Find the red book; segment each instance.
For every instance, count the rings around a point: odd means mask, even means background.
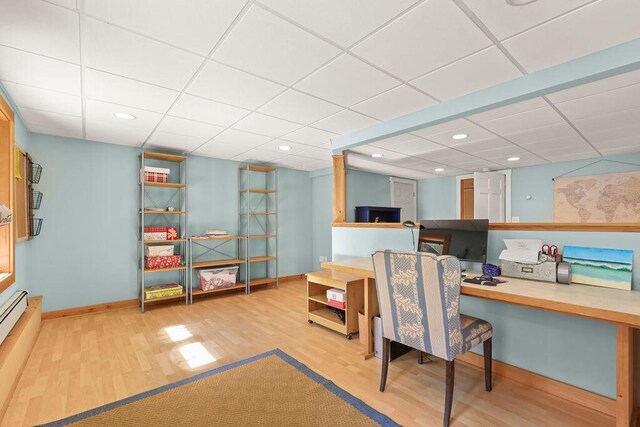
[[[346,303],[330,299],[327,300],[328,305],[342,310],[346,309]]]

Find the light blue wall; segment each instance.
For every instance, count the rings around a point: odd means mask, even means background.
[[[428,179],[418,181],[417,190],[418,215],[418,219],[439,219],[456,218],[456,181],[455,177],[443,177]]]
[[[368,228],[333,227],[332,232],[333,239],[332,256],[332,261],[338,261],[353,258],[368,256],[377,251],[386,249],[409,250],[413,250],[413,243],[417,241],[418,234],[417,229],[413,236],[410,229],[386,228],[376,229]]]
[[[0,293],[0,305],[4,302],[19,289],[30,291],[27,276],[29,270],[26,252],[31,242],[17,242],[15,249],[15,283]],[[23,122],[15,105],[0,83],[0,95],[8,102],[15,113],[15,121],[14,125],[15,143],[25,151],[29,151],[29,143],[30,135]]]
[[[320,257],[326,257],[328,261],[331,259],[332,247],[331,225],[333,212],[332,207],[333,175],[331,169],[316,173],[310,173],[310,177],[312,184],[312,244],[313,248],[312,255],[312,267],[314,271],[320,270]]]
[[[78,140],[39,134],[31,134],[30,154],[43,165],[43,177],[39,187],[44,194],[40,215],[44,218],[42,233],[30,242],[27,255],[29,270],[29,288],[32,293],[44,295],[44,311],[136,298],[137,274],[137,149],[129,147]],[[209,228],[224,228],[235,233],[237,226],[238,162],[191,156],[188,171],[191,233],[200,233]],[[304,273],[311,270],[311,249],[312,232],[308,222],[311,215],[311,182],[307,172],[279,169],[279,252],[281,276]]]
[[[390,199],[390,185],[389,176],[367,172],[348,169],[346,177],[347,205],[347,222],[355,222],[355,206],[379,206],[386,207],[391,206]]]

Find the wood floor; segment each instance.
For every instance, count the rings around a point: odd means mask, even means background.
[[[32,425],[55,420],[275,348],[279,348],[402,425],[439,426],[442,422],[444,391],[444,361],[418,365],[416,354],[410,353],[391,363],[385,393],[379,393],[380,359],[363,360],[357,340],[348,341],[341,335],[306,321],[304,281],[285,283],[278,289],[257,290],[249,296],[235,294],[198,300],[191,306],[164,305],[141,314],[138,309],[124,309],[103,313],[44,321],[41,333],[2,422],[2,426]],[[492,393],[485,393],[482,370],[458,363],[451,426],[614,426],[614,418],[496,376]]]

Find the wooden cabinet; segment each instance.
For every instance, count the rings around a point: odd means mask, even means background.
[[[309,323],[317,323],[345,335],[348,339],[352,339],[352,334],[359,332],[358,321],[358,312],[364,312],[364,279],[360,276],[334,271],[320,271],[307,274],[307,306]],[[345,297],[346,306],[344,310],[330,308],[326,295],[326,291],[332,288],[337,288],[345,291]]]

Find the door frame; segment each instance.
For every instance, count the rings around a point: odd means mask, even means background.
[[[507,223],[512,222],[511,191],[511,181],[512,169],[504,169],[506,170],[488,171],[486,172],[501,173],[505,175],[505,218]],[[468,174],[456,176],[456,219],[461,219],[461,182],[463,179],[474,178],[474,174]]]
[[[414,199],[415,203],[415,210],[413,214],[414,221],[418,222],[418,210],[417,187],[417,181],[409,179],[394,177],[389,177],[390,185],[390,203],[393,207],[394,203],[394,183],[398,183],[409,184],[413,186]]]

